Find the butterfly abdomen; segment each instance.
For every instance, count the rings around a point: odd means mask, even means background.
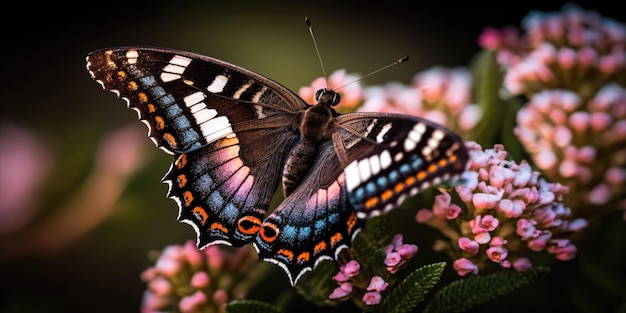
[[[319,143],[330,140],[330,135],[332,130],[333,110],[325,104],[318,104],[311,106],[303,112],[299,128],[300,138],[298,142],[290,152],[284,166],[282,180],[284,195],[287,196],[297,187],[309,171],[317,156]]]

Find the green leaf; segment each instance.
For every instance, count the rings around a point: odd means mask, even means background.
[[[549,268],[541,267],[535,267],[523,272],[519,272],[512,270],[508,270],[487,275],[481,276],[472,276],[468,278],[458,280],[441,289],[429,303],[424,311],[426,313],[462,312],[468,309],[510,292],[524,285],[528,284],[549,273]]]
[[[499,94],[502,87],[503,73],[496,59],[495,52],[491,51],[483,50],[476,55],[471,62],[470,67],[474,81],[473,86],[476,101],[482,110],[483,114],[480,122],[471,133],[469,138],[463,138],[467,140],[473,140],[484,146],[489,147],[500,140],[496,136],[500,134],[502,129],[502,118],[506,112],[506,108]]]
[[[445,262],[441,262],[424,266],[416,270],[408,276],[393,289],[392,293],[385,297],[382,304],[382,312],[390,312],[397,313],[410,312],[423,300],[425,296],[438,282],[446,264]]]
[[[280,308],[268,303],[256,300],[233,300],[227,304],[226,309],[228,313],[283,313],[284,311]]]
[[[331,278],[338,272],[338,266],[335,261],[325,260],[318,264],[315,270],[305,273],[298,282],[295,287],[298,293],[305,299],[319,306],[324,305],[336,305],[337,301],[331,301],[328,297],[332,290],[338,287],[337,282]]]

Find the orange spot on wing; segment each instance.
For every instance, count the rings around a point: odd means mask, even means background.
[[[315,245],[314,250],[314,255],[316,255],[325,250],[326,250],[327,246],[327,245],[324,241],[320,241],[319,243]]]
[[[124,79],[128,76],[127,75],[124,71],[118,71],[117,74],[118,78],[123,79]]]
[[[165,128],[165,123],[162,117],[158,116],[155,117],[155,122],[157,129],[161,130]]]
[[[458,160],[457,159],[456,155],[451,155],[449,158],[450,162],[454,162]]]
[[[207,213],[202,207],[198,206],[191,211],[195,214],[195,215],[201,218],[201,224],[204,226],[205,223],[208,218],[208,214]]]
[[[394,187],[394,191],[397,193],[401,193],[400,192],[405,189],[405,184],[403,183],[399,183]]]
[[[127,88],[132,91],[136,91],[138,88],[138,86],[136,82],[132,81],[128,83]]]
[[[340,242],[343,238],[342,234],[338,232],[337,233],[332,236],[331,235],[330,241],[331,247],[335,247],[336,244]]]
[[[238,230],[242,233],[248,235],[253,235],[255,234],[259,231],[262,221],[256,217],[252,216],[244,216],[238,220]]]
[[[428,166],[427,170],[432,173],[436,171],[438,167],[437,166],[436,164],[432,164]]]
[[[184,203],[186,207],[190,206],[190,205],[194,198],[192,193],[190,191],[186,191],[183,193],[183,197]]]
[[[348,232],[351,233],[356,225],[357,223],[357,217],[356,212],[352,211],[351,215],[350,215],[348,220],[346,224],[347,224]]]
[[[179,169],[181,169],[185,167],[187,163],[187,156],[186,154],[182,154],[176,161],[176,167]]]
[[[447,163],[447,160],[446,159],[443,159],[439,160],[439,165],[440,167],[444,167]]]
[[[417,175],[417,179],[420,180],[420,181],[425,179],[427,175],[428,174],[424,171],[419,171]]]
[[[409,186],[414,184],[416,180],[413,176],[409,176],[405,181],[406,185],[408,185]]]
[[[138,99],[140,103],[144,103],[148,102],[148,98],[146,94],[142,92],[138,92],[140,93],[137,93]]]
[[[267,224],[260,229],[259,234],[264,241],[270,243],[274,241],[278,236],[280,231],[278,229],[275,225],[267,223]]]
[[[378,198],[376,197],[372,197],[366,201],[365,206],[366,208],[370,208],[374,206],[378,203]]]
[[[381,194],[381,200],[384,202],[390,199],[393,195],[393,191],[392,191],[388,189]]]
[[[301,263],[309,261],[310,257],[310,253],[308,252],[304,252],[299,255],[298,255],[297,259],[297,263]]]
[[[164,135],[163,133],[163,139],[168,143],[169,147],[174,149],[175,148],[177,147],[176,138],[175,140],[174,136],[169,133],[165,133]]]
[[[214,230],[216,229],[224,233],[228,233],[229,232],[227,228],[222,224],[217,222],[215,222],[209,227]]]
[[[148,112],[150,113],[154,113],[156,111],[155,107],[152,103],[148,103],[150,104],[147,104]]]
[[[281,249],[277,251],[277,255],[278,254],[285,256],[289,261],[290,262],[294,261],[293,260],[294,255],[292,251],[290,250],[285,249]]]
[[[182,174],[177,177],[178,187],[181,188],[185,186],[187,182],[187,179],[185,174]]]

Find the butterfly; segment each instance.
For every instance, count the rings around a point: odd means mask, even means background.
[[[285,271],[293,287],[306,271],[313,270],[323,259],[335,260],[341,250],[349,247],[367,219],[397,207],[407,198],[431,186],[459,178],[468,160],[468,153],[461,138],[443,126],[412,116],[384,113],[337,113],[333,108],[341,99],[337,92],[326,87],[315,93],[316,104],[310,104],[282,85],[250,70],[210,57],[184,51],[161,48],[132,46],[102,49],[87,54],[87,68],[94,80],[127,101],[128,107],[137,111],[139,119],[148,126],[148,134],[157,147],[174,156],[174,160],[162,180],[169,185],[167,196],[177,202],[179,210],[178,220],[192,226],[197,234],[197,248],[218,244],[239,247],[252,242],[260,259],[277,264]],[[280,184],[285,198],[274,211],[268,214],[270,202]]]

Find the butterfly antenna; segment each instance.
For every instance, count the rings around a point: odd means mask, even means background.
[[[315,36],[314,36],[310,20],[308,17],[305,17],[305,22],[307,25],[310,34],[314,45],[316,50],[317,55],[322,69],[324,79],[326,83],[326,87],[328,88],[328,82],[326,73],[318,46],[316,42]]]
[[[404,56],[396,61],[372,72],[355,80],[345,84],[339,87],[334,89],[336,91],[349,85],[359,81],[373,75],[390,67],[406,61],[409,60],[409,56]]]

